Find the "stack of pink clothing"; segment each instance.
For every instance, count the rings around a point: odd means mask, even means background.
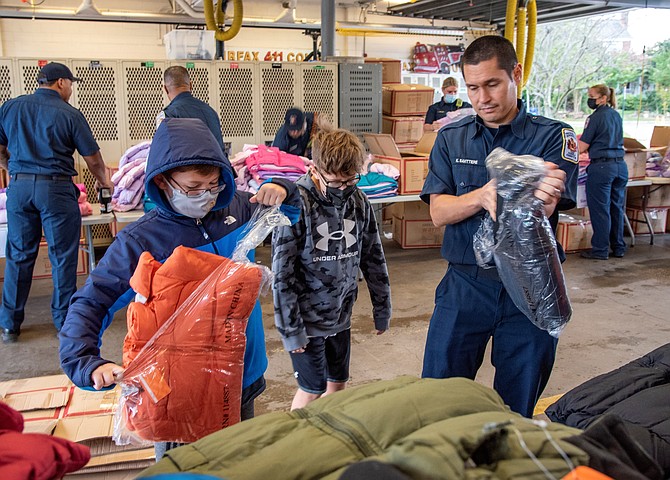
[[[236,182],[238,189],[252,193],[256,193],[263,182],[271,178],[283,178],[294,181],[306,173],[312,164],[311,160],[284,152],[275,147],[268,147],[264,145],[245,145],[242,151],[231,158],[231,163],[237,174]]]
[[[75,184],[78,188],[80,192],[78,200],[80,212],[82,216],[87,216],[92,214],[92,206],[87,200],[87,192],[85,184]]]
[[[114,192],[112,198],[113,210],[122,212],[140,208],[144,192],[144,186],[146,163],[149,153],[151,141],[146,141],[133,146],[128,149],[121,158],[119,164],[119,169],[112,177],[112,181],[114,185]]]

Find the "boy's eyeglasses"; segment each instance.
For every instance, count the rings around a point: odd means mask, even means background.
[[[344,181],[336,180],[328,181],[319,171],[315,169],[317,173],[326,186],[332,188],[340,188],[343,186],[353,186],[360,182],[361,176],[360,174],[357,174],[353,177]]]
[[[168,180],[174,182],[179,189],[188,197],[198,197],[202,195],[206,192],[213,194],[219,193],[225,189],[225,183],[216,186],[208,189],[192,189],[188,190],[182,187],[174,178],[165,176]]]

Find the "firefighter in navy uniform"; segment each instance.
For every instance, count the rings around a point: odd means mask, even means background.
[[[622,258],[627,248],[623,238],[624,225],[625,193],[628,180],[628,170],[624,158],[622,118],[616,110],[616,100],[614,90],[602,83],[588,88],[588,104],[594,111],[587,119],[579,144],[580,152],[588,151],[590,162],[587,171],[586,196],[593,229],[592,246],[591,250],[582,252],[580,256],[591,259],[608,260],[611,248],[613,257]]]
[[[462,101],[457,95],[458,89],[458,83],[456,79],[452,77],[448,77],[443,81],[442,88],[443,96],[440,101],[430,106],[425,117],[424,131],[438,130],[443,125],[435,121],[442,119],[450,112],[465,108],[473,108],[470,103]]]
[[[544,158],[548,171],[534,194],[543,201],[553,229],[557,224],[558,210],[575,206],[578,155],[575,132],[566,124],[527,113],[522,102],[517,100],[516,93],[522,74],[513,45],[503,37],[485,36],[477,39],[467,48],[463,57],[463,71],[470,99],[478,115],[444,127],[439,132],[430,157],[429,170],[421,195],[422,200],[430,204],[431,217],[436,226],[446,225],[441,255],[449,262],[449,268],[436,290],[434,311],[427,336],[422,376],[433,378],[464,377],[473,379],[481,365],[488,340],[493,338],[492,362],[496,369],[494,387],[512,410],[529,417],[549,378],[554,362],[557,340],[533,324],[514,304],[504,288],[495,269],[482,269],[477,266],[472,244],[474,235],[486,210],[495,218],[497,200],[495,184],[488,179],[485,158],[495,147],[502,147],[514,154],[529,154]]]
[[[77,175],[73,156],[75,149],[81,154],[99,186],[113,190],[99,147],[83,114],[68,103],[71,96],[73,82],[78,81],[67,66],[59,63],[49,63],[42,68],[37,79],[39,87],[32,95],[24,95],[8,101],[0,107],[0,166],[9,171],[10,181],[7,193],[7,209],[8,231],[5,272],[0,320],[3,343],[12,343],[17,341],[24,318],[24,310],[31,286],[33,271],[43,230],[48,244],[54,286],[51,304],[52,320],[57,331],[63,326],[71,296],[76,292],[76,274],[81,226],[81,216],[78,204],[79,191],[71,179]]]
[[[157,127],[164,118],[197,118],[203,121],[211,132],[224,153],[227,154],[222,135],[220,120],[216,112],[211,106],[192,95],[192,83],[187,69],[181,66],[172,66],[165,70],[164,75],[164,89],[170,102],[158,115],[156,121]]]
[[[315,114],[310,112],[304,112],[297,108],[290,108],[285,115],[285,121],[276,134],[274,139],[272,145],[280,150],[294,155],[305,156],[311,158],[311,140],[313,133],[313,129],[315,118]]]

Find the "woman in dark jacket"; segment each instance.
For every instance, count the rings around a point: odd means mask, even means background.
[[[625,191],[628,178],[628,171],[624,159],[622,118],[616,110],[616,102],[614,90],[603,84],[597,84],[588,89],[588,106],[595,111],[586,120],[584,131],[579,142],[579,153],[588,151],[590,163],[587,169],[586,197],[593,229],[592,249],[581,254],[585,258],[603,260],[608,260],[611,248],[613,257],[622,258],[627,248],[623,240]]]

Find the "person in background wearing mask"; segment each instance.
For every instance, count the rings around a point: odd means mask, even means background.
[[[156,260],[163,262],[180,245],[224,256],[230,257],[243,230],[258,205],[278,205],[288,198],[289,204],[282,204],[282,210],[293,221],[297,220],[299,200],[296,188],[292,182],[281,179],[274,179],[263,184],[256,195],[237,190],[229,163],[215,138],[201,120],[188,118],[166,118],[159,126],[153,139],[146,170],[146,190],[156,205],[154,209],[120,232],[84,285],[73,297],[60,336],[60,357],[62,369],[77,387],[99,390],[112,385],[124,369],[99,355],[102,335],[113,319],[114,312],[126,306],[135,297],[129,282],[135,271],[141,254],[148,250]],[[249,319],[246,331],[247,343],[245,352],[242,400],[242,420],[254,417],[254,400],[265,388],[264,374],[267,364],[260,302]],[[157,443],[157,460],[171,446]]]
[[[442,125],[438,120],[443,118],[450,112],[458,110],[462,108],[472,108],[471,104],[458,98],[458,83],[456,79],[452,77],[448,77],[443,81],[442,88],[443,96],[440,101],[430,106],[425,117],[424,131],[432,131],[439,130]]]
[[[626,245],[623,239],[624,225],[625,192],[628,179],[628,170],[624,158],[622,118],[616,110],[616,102],[614,90],[602,83],[588,88],[588,106],[595,111],[586,119],[584,130],[579,141],[579,153],[588,151],[590,162],[587,171],[586,195],[588,208],[593,229],[592,249],[581,253],[582,258],[608,260],[611,248],[612,256],[622,258],[626,251]]]
[[[389,328],[391,313],[390,283],[384,254],[373,210],[365,194],[356,187],[365,158],[365,151],[357,136],[347,130],[326,128],[317,132],[313,141],[313,169],[296,181],[302,201],[302,212],[297,223],[292,226],[281,227],[274,232],[272,269],[275,274],[273,289],[275,308],[275,324],[290,355],[298,385],[291,409],[301,408],[319,397],[344,389],[349,376],[351,314],[358,292],[358,273],[360,268],[367,282],[373,308],[374,325],[378,335]]]

